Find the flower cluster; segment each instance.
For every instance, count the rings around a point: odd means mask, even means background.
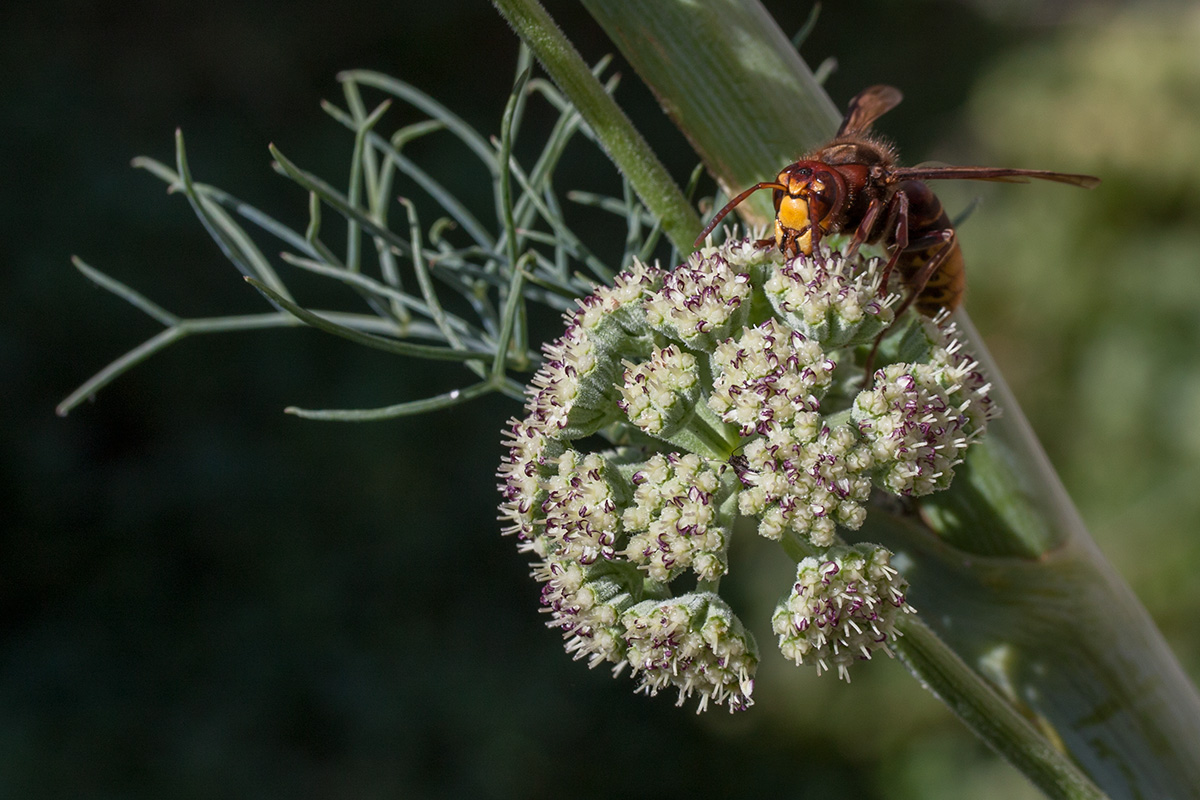
[[[832,545],[835,537],[835,523],[852,530],[859,529],[866,517],[864,505],[870,494],[871,452],[857,438],[847,424],[830,428],[815,414],[805,414],[803,424],[773,429],[767,437],[755,439],[745,447],[746,470],[743,479],[746,485],[739,497],[739,511],[759,518],[759,533],[769,539],[780,540],[785,530],[792,530],[820,548]]]
[[[710,700],[719,704],[728,702],[730,710],[740,710],[750,706],[753,686],[752,676],[758,661],[757,650],[752,638],[725,602],[716,594],[699,592],[660,602],[648,601],[630,608],[623,619],[628,645],[627,660],[635,674],[640,675],[642,682],[639,690],[654,696],[660,689],[672,686],[679,688],[679,705],[694,693],[700,694],[699,710],[703,710]]]
[[[744,323],[750,310],[752,258],[719,251],[693,254],[687,263],[664,275],[662,289],[646,301],[646,319],[652,327],[690,347],[706,349]],[[766,260],[760,254],[758,261]]]
[[[969,443],[984,431],[988,420],[998,413],[989,395],[990,386],[974,361],[963,354],[960,343],[953,338],[953,323],[940,327],[930,320],[920,320],[913,326],[902,347],[919,350],[919,360],[893,363],[875,372],[872,387],[860,392],[855,398],[850,415],[875,460],[876,480],[883,488],[897,495],[921,496],[946,488],[953,478],[953,467],[960,462]]]
[[[620,518],[618,501],[621,494],[621,483],[604,457],[596,453],[582,454],[574,450],[566,450],[556,461],[557,470],[543,482],[545,498],[541,504],[545,536],[549,547],[556,556],[576,561],[586,566],[600,559],[611,560],[614,556]]]
[[[818,672],[835,668],[843,679],[849,680],[848,666],[855,660],[869,659],[873,651],[886,648],[887,642],[896,638],[895,620],[901,610],[911,611],[903,596],[908,584],[889,563],[891,554],[884,548],[868,545],[833,547],[820,557],[807,557],[798,564],[795,583],[789,596],[778,605],[772,618],[773,631],[779,636],[779,646],[784,657],[800,665],[806,658],[817,667]]]
[[[627,566],[619,562],[605,561],[586,566],[575,560],[551,556],[538,563],[532,574],[542,585],[542,606],[551,613],[550,626],[561,630],[567,642],[566,650],[576,658],[587,658],[591,667],[607,661],[623,666],[627,645],[621,620],[623,613],[634,604],[638,587]]]
[[[708,406],[725,421],[738,426],[743,437],[755,432],[764,433],[774,427],[790,425],[797,414],[819,409],[819,398],[829,386],[836,365],[826,354],[818,342],[769,318],[759,326],[744,329],[737,335],[717,344],[712,356],[715,375]]]
[[[734,497],[734,472],[728,465],[704,460],[694,454],[684,455],[655,453],[631,477],[635,488],[633,500],[622,516],[623,527],[631,535],[623,554],[630,562],[643,567],[649,577],[660,582],[670,581],[685,570],[692,569],[701,580],[713,581],[726,573],[727,567],[726,551],[733,519],[730,498]]]
[[[543,585],[542,602],[573,656],[631,672],[650,695],[671,686],[685,698],[741,709],[750,705],[758,652],[752,636],[715,589],[729,570],[728,552],[738,518],[751,518],[761,535],[812,557],[802,559],[793,591],[774,616],[784,656],[847,676],[847,665],[895,638],[894,619],[906,606],[903,583],[881,548],[843,545],[838,530],[857,530],[866,518],[872,489],[913,497],[946,487],[969,442],[981,434],[993,413],[986,380],[955,339],[947,319],[927,320],[912,312],[893,320],[893,298],[880,299],[878,262],[829,252],[789,260],[748,240],[705,248],[671,273],[639,263],[580,302],[559,339],[544,347],[545,360],[528,386],[524,417],[510,421],[500,470],[504,530],[536,559],[532,574]],[[879,369],[867,376],[862,365],[874,350]],[[613,444],[607,450],[583,446],[603,439]]]
[[[617,405],[632,423],[651,435],[658,436],[670,435],[684,423],[694,409],[699,393],[699,377],[695,356],[676,345],[671,344],[654,352],[648,361],[641,364],[625,363],[624,384],[620,387],[621,397]]]
[[[959,462],[968,442],[965,410],[953,404],[944,386],[945,371],[931,365],[898,363],[876,371],[874,388],[858,394],[851,415],[869,445],[884,486],[894,494],[920,496],[947,487],[953,475],[953,466]]]
[[[861,269],[854,269],[852,262],[839,258],[802,258],[786,263],[772,273],[763,286],[766,296],[783,321],[794,329],[823,342],[827,347],[838,348],[871,341],[893,321],[890,301],[879,299],[878,292],[880,276],[876,273],[878,262],[870,261]]]

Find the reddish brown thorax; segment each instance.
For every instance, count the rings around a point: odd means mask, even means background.
[[[1092,176],[1037,170],[965,166],[899,167],[893,146],[870,132],[873,122],[900,102],[903,95],[893,87],[878,84],[862,91],[850,101],[842,123],[833,140],[780,171],[773,182],[760,182],[733,197],[711,220],[694,243],[697,247],[729,212],[757,190],[773,189],[775,213],[775,245],[788,257],[814,254],[823,235],[840,232],[853,233],[845,255],[853,255],[863,243],[883,242],[889,252],[880,280],[880,295],[887,292],[888,279],[896,269],[903,278],[909,294],[896,310],[897,316],[914,303],[921,313],[932,316],[942,310],[953,310],[960,302],[966,285],[962,255],[953,226],[936,195],[923,181],[934,179],[963,179],[1025,182],[1032,178],[1091,188],[1100,181]]]

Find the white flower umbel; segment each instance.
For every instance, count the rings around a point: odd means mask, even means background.
[[[626,659],[641,682],[639,689],[653,696],[663,689],[674,686],[678,691],[678,706],[694,694],[699,696],[698,712],[704,710],[709,702],[728,705],[730,711],[743,710],[752,704],[753,676],[758,660],[757,648],[753,639],[725,602],[715,593],[700,592],[662,601],[646,601],[628,609],[622,617],[628,649]]]
[[[978,362],[966,352],[962,343],[956,336],[957,328],[954,322],[949,321],[946,314],[934,320],[923,319],[923,330],[932,342],[929,363],[943,369],[943,384],[956,388],[951,394],[951,398],[959,403],[967,420],[968,435],[975,436],[981,433],[989,420],[999,415],[999,409],[990,397],[991,383],[983,373]]]
[[[692,348],[708,349],[745,323],[749,313],[752,287],[748,259],[742,254],[735,255],[731,248],[723,247],[703,254],[692,254],[687,263],[664,275],[662,287],[646,304],[646,319],[652,327]],[[754,263],[765,261],[765,256],[759,255]]]
[[[813,663],[819,672],[836,669],[840,677],[849,681],[849,665],[857,660],[869,659],[874,651],[882,649],[889,654],[887,643],[896,638],[895,619],[901,611],[912,612],[905,599],[906,582],[890,564],[890,551],[873,545],[832,548],[819,557],[806,557],[797,566],[796,581],[789,596],[778,605],[772,619],[773,631],[778,634],[781,653],[796,664]]]
[[[953,476],[953,467],[960,462],[971,436],[964,405],[954,403],[949,395],[961,388],[942,367],[925,364],[896,363],[877,371],[873,388],[859,393],[854,402],[851,415],[861,435],[869,443],[881,486],[894,494],[920,497],[948,486]]]
[[[517,535],[521,550],[534,550],[545,557],[546,551],[536,549],[540,540],[535,523],[544,518],[540,505],[545,496],[546,481],[553,472],[553,460],[564,451],[564,445],[558,440],[550,437],[543,426],[532,417],[523,421],[510,419],[504,443],[509,448],[496,475],[504,481],[500,486],[503,500],[499,508],[499,519],[505,523],[502,533]]]
[[[964,415],[966,434],[972,437],[982,434],[989,420],[999,415],[999,410],[990,397],[991,384],[974,358],[967,353],[962,343],[957,337],[957,327],[944,310],[934,318],[918,317],[911,319],[896,333],[890,336],[881,349],[891,356],[885,361],[920,364],[939,369],[937,380],[951,402]]]
[[[695,356],[676,345],[672,344],[655,351],[647,362],[636,364],[625,361],[624,384],[620,387],[621,399],[617,403],[631,422],[651,435],[662,437],[670,436],[693,414],[700,394],[700,379]]]
[[[879,259],[870,259],[864,268],[859,260],[849,260],[823,246],[819,253],[809,256],[799,256],[788,261],[770,275],[764,286],[766,297],[783,320],[796,330],[830,348],[869,343],[892,322],[895,296],[879,297],[881,272]]]
[[[910,498],[946,487],[969,442],[981,435],[993,409],[977,364],[963,352],[946,320],[925,320],[910,310],[890,328],[890,301],[878,298],[877,263],[828,253],[789,260],[748,240],[702,249],[672,273],[635,262],[632,268],[579,302],[561,337],[543,348],[545,359],[529,384],[523,418],[510,420],[500,469],[500,518],[523,552],[533,553],[544,606],[575,657],[631,670],[649,695],[669,686],[705,707],[712,701],[737,709],[748,706],[756,657],[750,634],[716,592],[730,570],[730,551],[739,516],[749,518],[763,537],[783,542],[785,552],[817,554],[802,563],[794,595],[774,617],[785,655],[846,674],[849,663],[884,645],[892,634],[891,621],[903,603],[903,582],[887,564],[887,551],[869,546],[847,549],[838,532],[859,529],[866,519],[873,487]],[[874,375],[864,376],[865,358],[881,332]]]
[[[567,450],[558,459],[558,470],[545,481],[546,497],[541,506],[545,520],[545,532],[551,553],[556,557],[589,564],[601,559],[609,560],[614,556],[617,540],[621,533],[620,508],[627,494],[617,471],[611,468],[601,455],[594,453],[583,455],[573,450]]]
[[[816,411],[819,407],[819,398],[829,386],[835,363],[816,342],[769,318],[759,326],[743,329],[737,337],[726,339],[716,346],[712,358],[714,377],[712,393],[708,400],[709,407],[725,422],[739,426],[742,436],[766,432],[774,425],[789,425],[797,413]]]
[[[654,345],[646,328],[643,300],[661,283],[660,271],[638,263],[629,271],[618,276],[614,286],[601,288],[579,302],[579,310],[565,316],[566,329],[559,339],[545,345],[543,365],[529,382],[526,408],[532,422],[559,438],[572,439],[591,434],[619,417],[617,386],[623,359],[640,359],[649,355]]]
[[[664,272],[656,267],[647,265],[635,259],[630,269],[617,275],[612,286],[600,286],[590,295],[579,300],[580,310],[575,313],[575,318],[585,330],[599,329],[602,324],[615,318],[619,321],[624,321],[628,327],[640,329],[644,315],[641,302],[644,298],[662,286]],[[620,320],[623,314],[629,317],[625,320]]]
[[[550,558],[534,566],[533,577],[543,584],[542,598],[543,610],[551,614],[550,627],[560,629],[567,641],[566,650],[576,659],[587,658],[591,667],[606,661],[617,665],[616,670],[622,669],[627,646],[621,616],[635,601],[640,592],[641,581],[617,564],[606,562],[586,566],[570,559]]]
[[[739,496],[739,511],[759,518],[759,534],[777,541],[785,530],[791,529],[820,548],[834,544],[836,523],[853,530],[861,527],[866,515],[864,505],[870,494],[871,453],[860,443],[850,426],[825,427],[816,413],[806,413],[796,418],[793,425],[774,427],[768,436],[751,441],[744,450],[745,466],[741,478],[746,487]]]
[[[635,488],[633,502],[623,513],[624,529],[632,535],[622,555],[645,570],[650,579],[666,582],[691,568],[701,580],[715,580],[727,572],[727,548],[733,520],[733,504],[727,501],[733,497],[735,474],[728,464],[703,460],[695,454],[673,454],[656,454],[643,464],[631,478]]]

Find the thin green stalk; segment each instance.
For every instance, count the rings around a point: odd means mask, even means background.
[[[492,359],[492,353],[474,352],[458,349],[415,344],[365,333],[338,324],[288,300],[253,278],[246,277],[245,280],[273,301],[302,321],[311,326],[362,345],[396,354],[438,360],[472,362],[488,361]]]
[[[301,169],[283,155],[274,145],[269,145],[269,150],[280,172],[304,188],[317,195],[347,219],[353,219],[374,235],[381,237],[407,255],[411,251],[411,243],[386,228],[382,227],[349,202],[347,198],[323,180]]]
[[[901,636],[889,646],[927,689],[945,703],[971,729],[1019,769],[1049,797],[1064,800],[1100,800],[1109,796],[1097,788],[1063,752],[1059,750],[1006,700],[991,687],[915,615],[900,615],[895,625]]]
[[[347,195],[351,207],[358,208],[364,175],[364,158],[367,151],[366,138],[382,116],[391,105],[390,101],[384,101],[365,119],[357,120],[354,149],[351,160],[351,171]],[[347,220],[346,268],[352,272],[360,272],[360,249],[361,245],[359,225],[353,218]]]
[[[532,49],[549,74],[570,98],[596,134],[606,151],[629,179],[642,202],[661,220],[668,238],[680,249],[687,247],[701,228],[700,220],[668,173],[646,143],[545,10],[536,0],[494,0],[494,4],[517,33]]]
[[[177,172],[188,200],[203,225],[228,259],[237,266],[244,276],[256,278],[282,297],[289,298],[289,292],[265,258],[242,229],[217,207],[211,205],[195,188],[189,166],[182,131],[176,129],[176,148]]]
[[[818,20],[821,9],[821,2],[815,2],[810,10],[809,14],[802,26],[791,38],[791,44],[794,49],[799,51],[803,44],[814,29]]]
[[[326,421],[357,422],[370,422],[387,420],[441,410],[467,402],[497,390],[496,381],[489,378],[462,389],[456,389],[438,396],[393,405],[375,409],[339,410],[311,410],[292,406],[284,409],[285,413],[307,419]]]
[[[504,288],[508,294],[500,296],[505,305],[498,348],[491,373],[498,374],[503,372],[510,340],[515,335],[519,351],[523,353],[526,341],[524,304],[520,295],[520,289],[522,282],[521,267],[518,263],[519,235],[514,219],[511,182],[511,169],[503,168],[499,177],[497,199],[501,214],[500,218],[503,225],[506,260],[512,276],[512,284]],[[531,74],[531,67],[527,67],[518,76],[502,117],[499,150],[499,160],[502,165],[508,165],[512,160],[512,149],[515,132],[524,103],[525,88]]]
[[[57,416],[65,417],[76,407],[121,375],[158,352],[165,349],[188,334],[186,328],[181,324],[162,331],[112,362],[81,385],[56,407]]]
[[[501,316],[502,324],[497,341],[496,352],[491,371],[493,378],[504,375],[507,368],[507,362],[511,359],[510,350],[519,355],[515,368],[519,370],[527,369],[530,361],[525,352],[526,339],[524,326],[522,286],[526,276],[523,266],[534,258],[531,253],[526,253],[514,266],[510,285],[507,289],[506,303]]]
[[[630,213],[627,200],[580,190],[572,190],[567,193],[567,199],[578,204],[597,208],[618,216],[625,217]],[[646,224],[653,224],[655,218],[643,209],[640,214],[641,221]]]
[[[315,255],[304,238],[262,211],[218,188],[199,182],[193,182],[192,187],[198,194],[230,210],[299,251]],[[184,185],[178,174],[162,163],[152,158],[141,156],[132,159],[131,166],[138,169],[143,169],[168,184],[168,192],[184,191]]]
[[[457,316],[443,312],[436,317],[428,305],[405,293],[392,288],[360,273],[353,273],[343,268],[330,266],[321,262],[303,258],[287,253],[281,253],[281,259],[287,263],[310,272],[332,278],[387,299],[419,313],[435,322],[438,331],[444,335],[441,325],[471,338],[472,334],[470,325]]]
[[[123,374],[162,350],[189,336],[298,326],[306,323],[287,311],[208,318],[183,318],[164,309],[129,287],[74,257],[72,262],[87,278],[106,290],[130,303],[167,327],[110,363],[82,384],[55,407],[58,416],[65,416]],[[338,326],[366,333],[397,333],[395,325],[388,320],[373,316],[320,310],[319,316]],[[429,337],[436,334],[436,329],[419,322],[408,332],[412,335]]]
[[[381,176],[375,150],[370,147],[364,147],[362,153],[363,176],[369,205],[373,213],[380,205],[380,188]],[[342,85],[344,97],[355,125],[356,132],[367,117],[366,107],[356,84],[352,81],[344,81]],[[324,111],[333,104],[323,100],[320,105]],[[356,149],[359,144],[356,137]],[[386,201],[382,207],[386,209]]]
[[[547,139],[546,143],[529,176],[530,186],[544,193],[547,199],[551,196],[550,183],[553,172],[573,136],[581,130],[588,131],[583,126],[583,120],[577,110],[559,96],[558,101],[565,103],[560,108],[560,116]],[[529,193],[522,193],[514,207],[514,218],[518,227],[527,228],[532,225],[537,209],[533,207]],[[618,76],[613,76],[605,85],[605,92],[611,95],[618,82]],[[534,85],[544,86],[546,82],[530,80],[527,85],[527,92],[531,92]],[[603,58],[593,70],[593,74],[599,75],[602,67],[609,59]],[[549,98],[559,94],[551,88],[549,92],[543,91],[543,95]]]
[[[441,120],[427,120],[400,129],[388,139],[372,131],[368,133],[367,141],[386,156],[387,163],[411,178],[439,204],[481,247],[490,248],[494,246],[493,238],[483,225],[449,191],[413,162],[401,154],[402,149],[409,141],[447,128]],[[355,124],[353,118],[337,107],[329,105],[322,108],[334,119],[353,131]],[[379,217],[379,224],[383,225],[387,217]]]
[[[610,283],[616,273],[594,255],[570,229],[563,220],[561,214],[556,214],[548,206],[544,199],[540,198],[516,162],[510,160],[510,167],[514,176],[532,203],[552,229],[555,236],[569,253],[578,260],[584,262],[603,282]]]
[[[414,205],[405,197],[398,200],[404,207],[408,216],[412,246],[412,261],[419,287],[430,315],[450,344],[456,347],[462,347],[462,342],[449,324],[447,316],[441,305],[427,269],[421,245],[421,233]]]
[[[309,220],[306,226],[304,236],[307,249],[315,254],[318,250],[313,246],[319,239],[322,216],[321,209],[321,199],[317,192],[309,190],[308,203]]]
[[[757,0],[712,0],[706,3],[689,0],[583,0],[583,4],[602,26],[624,56],[648,84],[723,189],[730,195],[766,178],[805,151],[831,137],[841,116],[776,23]],[[764,225],[774,218],[769,193],[758,193],[740,207],[739,213],[753,224]],[[690,241],[680,246],[681,252],[690,252]]]
[[[130,287],[90,266],[77,256],[73,256],[71,260],[73,265],[87,278],[106,290],[118,296],[164,325],[170,327],[177,325],[183,321],[179,317],[166,310]]]
[[[489,170],[493,177],[498,176],[500,167],[488,142],[458,116],[424,92],[403,81],[375,72],[364,70],[350,70],[338,74],[338,80],[350,80],[379,89],[402,99],[440,121],[473,151]]]

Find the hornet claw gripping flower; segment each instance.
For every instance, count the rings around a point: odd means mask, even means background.
[[[560,338],[544,347],[544,361],[528,385],[523,417],[509,421],[499,474],[503,526],[535,560],[532,574],[542,586],[542,604],[573,656],[631,673],[647,694],[674,687],[681,703],[696,694],[700,710],[715,702],[736,710],[750,706],[759,651],[751,633],[718,592],[739,517],[764,537],[801,553],[795,582],[770,621],[784,657],[850,678],[847,665],[888,647],[898,613],[908,611],[905,583],[882,546],[845,544],[839,532],[862,526],[874,491],[914,498],[949,486],[955,466],[994,414],[988,384],[954,337],[953,325],[909,312],[894,320],[895,295],[881,299],[878,259],[846,258],[830,250],[791,259],[746,240],[702,249],[670,273],[639,262],[579,302]],[[873,347],[878,370],[865,377],[864,366]]]

